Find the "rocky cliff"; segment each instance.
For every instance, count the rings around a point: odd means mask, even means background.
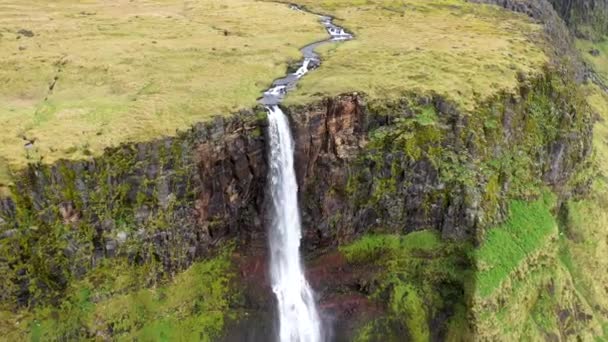
[[[604,38],[604,35],[608,34],[608,1],[604,0],[550,0],[555,9],[564,20],[573,30],[578,37],[594,40],[600,40]]]
[[[572,82],[555,70],[547,70],[539,77],[521,77],[519,90],[482,101],[475,112],[464,112],[439,95],[404,94],[400,100],[366,102],[365,94],[349,94],[308,105],[284,109],[290,116],[297,148],[296,165],[303,213],[305,253],[314,259],[369,232],[404,234],[423,230],[437,232],[445,241],[481,243],[488,227],[504,221],[509,211],[509,199],[536,198],[545,186],[565,197],[585,186],[571,181],[590,155],[591,115]],[[64,161],[51,165],[32,165],[16,179],[12,197],[0,201],[2,291],[2,309],[7,310],[61,303],[70,286],[103,268],[127,262],[144,268],[137,289],[165,282],[194,263],[213,257],[228,243],[235,243],[241,272],[235,278],[253,276],[255,287],[245,286],[245,277],[233,284],[245,295],[238,312],[254,310],[272,313],[270,292],[265,281],[266,174],[265,113],[260,109],[198,125],[174,138],[121,146],[107,151],[103,156],[86,161]],[[321,289],[322,305],[328,305],[340,324],[357,320],[375,307],[368,298],[375,288],[365,285],[366,279],[374,283],[374,272],[352,276],[360,271],[339,255],[325,266],[313,267],[313,285]],[[447,324],[456,304],[441,304],[428,319],[439,327]],[[460,308],[465,306],[464,280],[452,281]],[[336,300],[339,293],[348,293],[352,301]],[[405,323],[389,320],[393,330]],[[346,272],[341,282],[331,275]],[[458,249],[459,258],[465,258],[463,250]]]

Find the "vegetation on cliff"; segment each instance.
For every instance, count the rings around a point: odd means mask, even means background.
[[[578,338],[588,340],[608,334],[606,275],[595,270],[607,268],[606,217],[608,164],[608,100],[598,87],[577,85],[569,73],[554,65],[547,67],[547,48],[539,23],[498,8],[458,0],[356,1],[299,1],[313,10],[333,14],[357,35],[357,40],[323,50],[324,66],[307,77],[289,99],[294,112],[323,96],[358,90],[350,112],[361,116],[338,120],[331,99],[312,106],[325,113],[320,126],[351,124],[349,137],[320,137],[309,131],[300,134],[307,140],[319,139],[331,157],[309,169],[306,205],[322,207],[323,230],[315,225],[308,230],[336,242],[351,266],[374,270],[370,282],[357,289],[382,306],[382,314],[356,331],[359,340],[411,340],[528,339]],[[184,128],[217,112],[224,114],[251,105],[271,78],[283,72],[288,59],[299,58],[296,47],[323,35],[313,16],[287,10],[285,6],[263,2],[210,0],[183,7],[162,2],[124,3],[126,10],[82,4],[73,8],[66,0],[44,7],[36,2],[26,11],[45,23],[33,32],[20,28],[22,4],[8,5],[10,29],[0,37],[11,49],[0,74],[12,82],[0,98],[8,104],[0,113],[5,133],[0,138],[0,189],[14,176],[12,199],[0,199],[0,333],[15,340],[116,339],[215,340],[220,336],[241,289],[229,252],[217,252],[227,239],[236,239],[246,251],[260,241],[265,176],[263,120],[250,113],[181,131],[172,138],[149,140]],[[102,52],[74,50],[62,57],[61,45],[41,44],[55,32],[56,41],[87,43],[100,35],[110,46]],[[589,162],[593,111],[604,120],[596,125],[594,166]],[[134,34],[144,50],[141,60],[130,57]],[[36,76],[21,72],[24,62],[35,66]],[[108,146],[131,140],[141,141],[103,150]],[[80,31],[54,23],[53,19],[78,27]],[[594,60],[600,72],[605,60]],[[22,146],[32,139],[33,149]]]
[[[603,40],[608,33],[608,1],[604,0],[549,0],[564,20],[578,37],[596,41]]]
[[[377,270],[375,277],[375,290],[371,293],[372,298],[385,303],[388,309],[386,314],[361,327],[355,340],[360,341],[400,341],[404,339],[403,332],[407,332],[410,341],[428,341],[432,338],[452,341],[465,340],[468,335],[466,320],[466,298],[463,294],[472,274],[470,254],[472,246],[464,242],[444,242],[435,231],[420,231],[403,236],[399,235],[368,235],[340,249],[349,262],[360,267],[372,267]]]
[[[235,318],[236,313],[229,308],[239,299],[233,283],[234,271],[230,259],[230,248],[213,259],[197,263],[171,280],[160,282],[155,286],[147,288],[141,281],[150,266],[135,266],[119,261],[107,260],[92,271],[83,279],[70,283],[65,298],[47,305],[38,306],[34,310],[17,312],[0,311],[0,332],[5,339],[13,341],[27,340],[34,341],[75,341],[97,339],[137,340],[150,341],[214,341],[222,335],[226,320]]]
[[[460,111],[440,97],[405,97],[401,100],[382,103],[370,103],[369,117],[379,117],[378,121],[391,123],[372,130],[369,135],[369,142],[355,163],[359,168],[350,175],[347,193],[357,211],[373,210],[379,220],[376,224],[401,232],[429,228],[441,230],[444,237],[458,238],[473,237],[479,242],[483,241],[486,228],[505,219],[508,201],[515,199],[527,200],[541,194],[543,183],[558,187],[569,183],[569,178],[585,168],[585,160],[590,151],[590,137],[586,134],[591,131],[592,118],[584,95],[576,85],[558,73],[548,70],[545,76],[520,81],[519,94],[501,93],[478,104],[478,110],[470,113]],[[422,171],[425,176],[417,178]]]
[[[498,242],[488,237],[479,251],[495,248],[499,257],[488,263],[487,258],[478,260],[481,275],[488,270],[500,271],[502,281],[500,286],[490,288],[479,283],[473,308],[475,315],[475,332],[481,338],[489,339],[504,338],[514,340],[569,339],[603,341],[608,339],[608,293],[606,272],[598,271],[607,269],[608,251],[608,217],[605,212],[608,205],[608,190],[606,183],[608,172],[608,145],[606,139],[608,132],[608,94],[595,85],[588,85],[583,88],[593,112],[598,120],[595,125],[593,142],[594,152],[591,165],[573,179],[583,177],[589,185],[588,193],[576,195],[559,204],[541,207],[547,227],[553,226],[543,238],[530,245],[518,237]],[[531,212],[539,203],[522,206],[523,212],[512,211],[512,217],[506,222],[523,232],[526,240],[538,234],[538,228],[546,225],[525,223],[531,218],[542,217]],[[506,250],[515,243],[518,250],[523,246],[527,246],[526,253],[516,253],[524,258],[506,259],[501,257],[512,255]],[[496,227],[489,234],[505,234],[504,227]],[[507,263],[512,266],[504,269]]]

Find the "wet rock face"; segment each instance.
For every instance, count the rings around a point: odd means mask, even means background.
[[[320,245],[325,246],[332,244],[332,239],[336,236],[327,223],[329,219],[347,207],[348,203],[344,198],[333,193],[334,188],[342,192],[345,188],[349,178],[348,167],[359,154],[366,143],[365,110],[362,99],[355,95],[327,100],[323,103],[308,107],[291,110],[293,133],[296,146],[296,171],[301,189],[301,201],[305,234],[305,245],[312,250]]]
[[[264,230],[262,218],[267,176],[267,168],[265,142],[262,136],[250,133],[254,131],[259,132],[262,128],[254,124],[248,127],[230,126],[220,131],[215,132],[216,139],[203,142],[197,146],[194,152],[197,160],[197,166],[200,182],[194,204],[197,224],[209,238],[217,240],[227,237],[242,236],[247,238],[263,234]]]

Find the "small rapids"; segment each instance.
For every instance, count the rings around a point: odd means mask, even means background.
[[[353,39],[352,35],[332,23],[332,18],[320,15],[320,21],[330,35],[330,39],[308,45],[301,50],[305,57],[297,71],[273,82],[272,87],[265,92],[260,102],[266,106],[269,124],[268,128],[270,173],[269,177],[270,191],[272,198],[272,226],[269,233],[270,255],[270,271],[273,291],[277,299],[279,318],[279,342],[319,342],[323,340],[323,327],[315,301],[314,292],[306,280],[300,254],[300,243],[302,235],[301,221],[298,203],[298,188],[294,165],[294,143],[291,133],[288,119],[279,106],[286,93],[295,88],[297,81],[310,71],[320,66],[321,61],[319,55],[313,50],[324,43]],[[292,9],[302,11],[299,7],[291,5]]]

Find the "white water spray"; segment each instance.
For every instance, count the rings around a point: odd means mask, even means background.
[[[273,221],[270,233],[271,267],[271,275],[273,291],[277,297],[280,320],[280,332],[279,337],[281,342],[316,342],[321,341],[321,325],[312,290],[305,278],[299,252],[301,233],[300,215],[298,205],[298,189],[294,167],[294,145],[287,118],[278,106],[268,106],[270,153],[270,181],[273,205]]]

